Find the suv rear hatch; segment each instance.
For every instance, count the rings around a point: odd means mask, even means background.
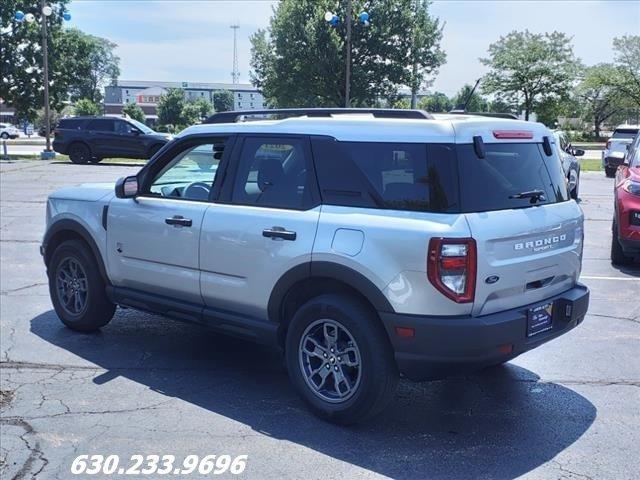
[[[506,140],[483,144],[484,158],[480,158],[473,144],[458,144],[457,149],[460,178],[460,201],[477,248],[477,271],[473,315],[484,315],[541,301],[572,288],[580,275],[583,235],[583,215],[578,205],[569,199],[561,164],[555,153],[555,148],[550,149],[550,156],[545,153],[542,143],[515,141],[505,134]]]
[[[631,144],[638,133],[639,129],[630,127],[631,128],[616,128],[611,138],[607,142],[606,148],[608,151],[608,153],[617,152],[626,152],[627,145]]]

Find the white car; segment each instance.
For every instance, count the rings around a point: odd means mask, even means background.
[[[20,133],[19,129],[9,124],[0,123],[0,138],[4,140],[11,138],[15,138],[19,137]]]
[[[619,165],[621,165],[627,152],[627,147],[632,144],[635,137],[638,133],[640,129],[640,125],[632,125],[624,124],[618,126],[614,131],[611,137],[608,141],[602,155],[602,164],[607,177],[613,178]]]

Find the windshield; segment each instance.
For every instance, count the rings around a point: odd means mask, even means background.
[[[612,138],[621,139],[633,139],[638,132],[638,129],[618,129],[620,130],[615,130],[612,136]]]
[[[134,119],[129,118],[128,121],[134,125],[144,133],[147,134],[152,134],[156,132],[144,124]]]
[[[471,143],[457,146],[460,175],[460,193],[463,212],[477,212],[529,207],[536,205],[555,203],[568,200],[565,178],[555,150],[553,156],[546,156],[538,144],[530,143],[486,143],[485,148],[485,158],[478,158]]]

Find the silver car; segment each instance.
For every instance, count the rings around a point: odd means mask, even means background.
[[[579,196],[580,176],[580,164],[577,157],[584,156],[585,152],[584,150],[573,147],[570,142],[566,133],[557,129],[554,134],[558,156],[561,160],[563,169],[568,183],[568,187],[571,198],[578,200]]]

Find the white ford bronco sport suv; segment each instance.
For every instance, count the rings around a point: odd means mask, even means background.
[[[157,313],[282,348],[293,385],[315,413],[336,423],[355,423],[380,412],[391,399],[400,374],[414,380],[433,379],[503,363],[572,329],[584,319],[588,306],[589,290],[578,282],[583,248],[583,213],[570,197],[551,131],[538,123],[460,115],[432,116],[422,111],[312,109],[271,111],[284,119],[247,121],[242,112],[224,112],[185,130],[161,149],[137,175],[123,178],[114,185],[87,185],[59,190],[47,199],[47,229],[41,249],[48,272],[51,299],[61,321],[72,329],[85,332],[107,325],[118,305]]]

